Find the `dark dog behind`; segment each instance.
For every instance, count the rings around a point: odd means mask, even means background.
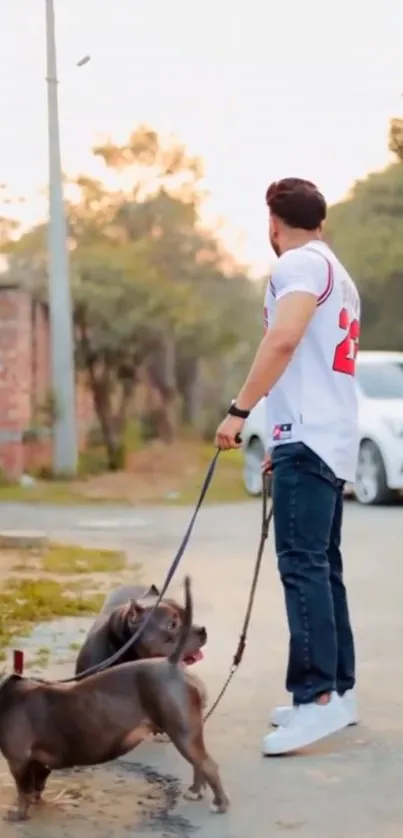
[[[192,605],[190,582],[186,578],[184,619],[174,647],[167,659],[146,659],[119,665],[71,684],[49,683],[13,675],[4,679],[0,689],[0,749],[7,761],[18,791],[17,809],[8,814],[15,820],[27,819],[31,803],[39,800],[51,770],[104,763],[121,756],[137,746],[155,725],[166,732],[181,754],[194,766],[193,784],[185,795],[190,799],[199,799],[207,782],[214,794],[212,811],[225,812],[229,804],[220,780],[218,768],[205,749],[203,734],[202,701],[197,685],[187,679],[182,667],[178,666],[191,633]]]
[[[104,662],[120,649],[144,624],[149,613],[155,606],[159,593],[156,587],[153,585],[149,588],[122,586],[113,591],[107,598],[101,611],[90,630],[78,655],[76,666],[76,675]],[[171,599],[163,599],[139,637],[117,663],[155,657],[166,657],[170,655],[177,641],[184,619],[184,608]],[[191,664],[202,657],[201,650],[207,640],[207,632],[203,626],[192,625],[189,631],[183,652],[184,662]]]

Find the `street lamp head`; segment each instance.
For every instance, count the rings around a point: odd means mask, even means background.
[[[81,67],[85,65],[91,60],[91,56],[90,55],[86,55],[78,61],[76,65],[77,67]]]

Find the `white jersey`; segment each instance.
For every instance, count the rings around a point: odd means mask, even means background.
[[[327,464],[338,478],[351,482],[355,479],[358,450],[358,410],[355,377],[355,362],[358,346],[360,323],[360,301],[358,292],[350,276],[331,250],[325,243],[315,240],[304,246],[287,251],[277,260],[267,290],[265,304],[265,327],[269,329],[278,301],[291,292],[308,292],[317,295],[317,309],[286,370],[267,397],[267,411],[270,433],[270,447],[283,443],[303,442]]]

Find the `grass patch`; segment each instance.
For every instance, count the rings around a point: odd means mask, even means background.
[[[86,548],[74,545],[64,545],[53,543],[48,546],[42,554],[41,563],[41,569],[47,573],[60,574],[77,574],[110,573],[122,570],[126,565],[126,555],[121,551],[91,548]]]
[[[41,549],[19,548],[16,552],[19,560],[13,566],[13,572],[30,573],[34,570],[57,575],[90,575],[100,573],[115,573],[122,570],[126,567],[127,561],[125,553],[117,550],[84,547],[76,545],[70,545],[51,543]],[[85,579],[70,582],[70,589],[78,591],[86,587]],[[91,581],[91,587],[96,588],[98,583]],[[2,551],[0,547],[0,557]]]
[[[36,652],[36,655],[40,657],[49,657],[51,653],[50,647],[44,646],[43,647],[39,647]]]
[[[71,486],[68,481],[50,481],[48,482],[39,482],[32,486],[26,487],[15,484],[0,486],[0,502],[8,502],[38,504],[61,505],[87,505],[112,504],[126,505],[129,501],[123,497],[109,497],[91,498],[81,493],[78,488]]]
[[[32,661],[31,665],[36,667],[43,668],[47,666],[49,662],[51,653],[50,649],[47,647],[40,647],[36,652],[33,660]]]
[[[14,637],[27,635],[35,624],[53,619],[57,617],[80,616],[92,615],[99,611],[103,601],[103,594],[79,594],[67,585],[48,579],[30,580],[9,578],[0,591],[0,654],[4,660],[4,651],[10,644]]]

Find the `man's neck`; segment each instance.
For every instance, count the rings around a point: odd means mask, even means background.
[[[298,248],[304,246],[313,241],[322,241],[321,233],[318,231],[294,231],[287,237],[287,241],[283,244],[282,253],[284,253],[289,250]]]

